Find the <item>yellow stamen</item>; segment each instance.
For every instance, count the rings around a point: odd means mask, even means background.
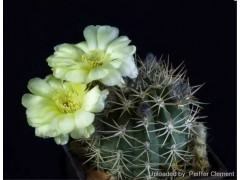
[[[93,68],[103,65],[104,63],[105,62],[109,60],[109,55],[107,55],[104,51],[100,50],[92,50],[87,53],[83,55],[82,54],[81,61],[88,63],[92,68]]]
[[[81,103],[78,97],[78,93],[72,90],[66,89],[60,89],[62,90],[58,90],[54,96],[53,99],[55,102],[57,106],[61,112],[66,114],[68,113],[72,113],[76,111],[81,108]]]

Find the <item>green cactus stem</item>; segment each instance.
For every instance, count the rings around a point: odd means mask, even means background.
[[[186,73],[183,66],[181,65],[174,69],[169,65],[169,61],[158,60],[151,54],[143,61],[138,59],[139,71],[139,75],[135,80],[125,79],[126,84],[122,87],[107,87],[110,93],[108,97],[106,107],[103,113],[99,114],[94,124],[96,131],[89,140],[85,141],[85,151],[81,155],[87,158],[83,165],[106,172],[111,175],[113,179],[156,179],[161,177],[154,177],[154,172],[186,172],[191,170],[204,171],[209,167],[206,150],[206,129],[202,123],[196,121],[205,117],[200,116],[201,104],[194,96],[201,86],[190,86],[189,81],[185,79]]]

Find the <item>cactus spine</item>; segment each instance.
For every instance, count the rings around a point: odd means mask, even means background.
[[[88,140],[83,142],[85,147],[84,154],[87,158],[84,164],[106,172],[111,175],[113,179],[156,179],[162,177],[154,177],[154,172],[175,172],[177,171],[186,172],[190,170],[200,170],[204,171],[208,166],[206,151],[206,132],[203,124],[196,121],[202,118],[198,113],[201,109],[200,104],[194,96],[195,92],[202,86],[197,86],[191,87],[185,77],[186,73],[181,65],[174,70],[169,64],[169,61],[157,61],[155,56],[149,54],[145,61],[138,60],[139,68],[139,75],[134,81],[126,78],[126,83],[124,87],[112,87],[108,88],[110,93],[104,112],[99,115],[94,124],[96,130],[93,136]]]

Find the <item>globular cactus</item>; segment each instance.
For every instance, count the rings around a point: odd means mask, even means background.
[[[204,171],[209,167],[206,151],[206,129],[202,123],[196,121],[204,117],[199,115],[201,108],[201,104],[194,96],[195,92],[202,86],[197,86],[191,87],[185,77],[186,73],[181,65],[175,69],[170,66],[168,61],[157,60],[155,56],[149,54],[145,61],[138,60],[139,70],[139,74],[136,80],[126,79],[124,87],[107,87],[110,93],[107,100],[104,112],[98,115],[94,125],[96,130],[90,139],[82,141],[83,154],[86,158],[83,164],[89,169],[97,169],[105,172],[112,176],[112,179],[155,179],[164,177],[154,177],[157,172],[173,172]]]

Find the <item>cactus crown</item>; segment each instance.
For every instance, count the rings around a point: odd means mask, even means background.
[[[104,171],[111,175],[113,179],[152,179],[161,177],[154,177],[154,172],[175,172],[177,171],[186,172],[190,170],[206,170],[209,166],[206,153],[206,132],[203,123],[197,122],[198,119],[205,118],[199,114],[201,107],[201,103],[193,96],[202,86],[190,86],[189,81],[185,79],[186,72],[181,64],[174,70],[168,61],[158,60],[154,55],[149,54],[144,61],[138,59],[139,71],[139,75],[135,80],[125,79],[126,84],[122,87],[107,87],[110,93],[107,100],[105,111],[98,115],[94,125],[96,130],[89,140],[80,140],[81,157],[85,157],[83,165],[87,170],[96,169]]]

